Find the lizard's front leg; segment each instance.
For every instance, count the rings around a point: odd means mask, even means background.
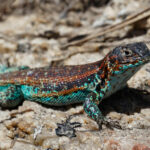
[[[87,115],[97,122],[97,123],[99,127],[100,130],[102,128],[102,124],[106,125],[107,127],[111,128],[115,127],[116,128],[121,129],[120,124],[119,126],[118,122],[106,119],[102,114],[98,106],[98,105],[95,100],[96,96],[95,93],[91,93],[86,99],[83,106],[84,107],[84,111],[88,114]]]
[[[108,121],[102,114],[98,106],[100,102],[103,98],[108,90],[110,90],[111,86],[110,88],[110,84],[108,80],[105,81],[106,84],[103,84],[106,86],[102,87],[101,88],[99,92],[101,93],[97,93],[96,91],[94,92],[91,91],[91,92],[87,97],[85,101],[83,106],[84,108],[84,110],[88,115],[90,117],[94,120],[96,121],[99,126],[99,130],[100,129],[102,128],[102,124],[104,124],[108,127],[112,128],[113,127],[119,128],[119,129],[121,128],[119,124],[116,122],[110,120]]]
[[[104,118],[99,108],[98,109],[98,104],[96,102],[96,94],[94,93],[92,93],[88,95],[83,105],[84,110],[90,118],[91,118],[96,121],[99,126],[100,129],[102,124],[102,123],[104,120]]]

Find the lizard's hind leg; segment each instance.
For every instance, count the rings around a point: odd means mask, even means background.
[[[11,108],[16,106],[20,104],[18,103],[21,103],[23,99],[23,94],[22,94],[20,86],[9,84],[8,85],[0,86],[0,106],[4,108]]]
[[[11,72],[23,70],[28,69],[30,68],[27,66],[11,67],[8,67],[4,65],[0,65],[0,74]]]

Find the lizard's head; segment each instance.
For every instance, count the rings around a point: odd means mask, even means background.
[[[122,73],[123,72],[128,69],[133,68],[140,68],[137,66],[141,66],[143,65],[149,61],[150,61],[150,52],[148,48],[145,43],[141,42],[137,43],[129,44],[128,45],[116,47],[108,56],[109,56],[109,61],[110,65],[113,69],[113,73],[118,74]]]

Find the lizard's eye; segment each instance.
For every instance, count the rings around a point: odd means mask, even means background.
[[[130,49],[126,49],[126,48],[122,50],[122,56],[127,57],[133,56],[132,55],[132,51]]]

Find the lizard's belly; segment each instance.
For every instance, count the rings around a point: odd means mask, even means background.
[[[88,91],[84,90],[79,90],[75,92],[67,93],[69,94],[64,94],[60,95],[56,93],[56,94],[52,96],[52,92],[50,91],[40,91],[42,90],[37,87],[34,87],[26,85],[22,85],[21,90],[22,88],[22,92],[24,96],[24,99],[32,101],[36,101],[41,103],[55,106],[59,106],[71,104],[76,103],[84,102],[85,100],[85,99],[89,93]]]

